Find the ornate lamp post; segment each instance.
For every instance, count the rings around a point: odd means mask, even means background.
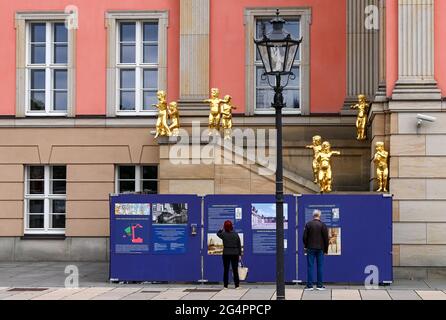
[[[277,135],[277,157],[276,180],[276,272],[277,300],[285,300],[284,260],[284,234],[283,195],[283,176],[282,143],[282,108],[286,107],[283,101],[283,90],[288,84],[289,78],[294,79],[295,76],[291,70],[302,39],[298,40],[292,39],[290,33],[286,32],[283,27],[286,21],[279,16],[279,9],[277,9],[275,18],[270,21],[273,27],[272,33],[266,34],[264,30],[262,39],[254,40],[263,64],[265,71],[262,77],[267,79],[269,85],[274,89],[275,93],[274,99],[272,106],[275,110],[275,115]]]

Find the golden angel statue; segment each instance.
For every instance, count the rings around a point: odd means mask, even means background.
[[[384,148],[384,142],[376,142],[375,146],[376,150],[373,161],[374,161],[376,168],[376,173],[379,187],[378,192],[388,192],[387,184],[388,186],[388,152]]]
[[[227,139],[231,139],[233,122],[232,124],[232,110],[238,109],[236,107],[232,105],[232,101],[231,103],[232,98],[229,94],[224,97],[224,101],[221,108],[221,118],[222,124],[224,131],[224,139],[227,140]]]
[[[161,90],[157,92],[158,104],[154,104],[153,106],[155,106],[158,110],[158,117],[156,125],[156,133],[155,138],[159,137],[160,136],[171,136],[171,130],[170,130],[167,122],[168,120],[168,115],[167,106],[166,95],[165,91]]]
[[[366,100],[366,96],[362,94],[358,96],[358,100],[359,100],[357,104],[351,107],[351,109],[357,109],[358,111],[357,119],[356,123],[357,131],[357,140],[366,140],[366,130],[367,120],[369,105]]]
[[[314,150],[313,151],[313,160],[312,165],[313,173],[314,183],[318,184],[319,164],[317,160],[318,155],[321,150],[322,146],[322,140],[321,136],[317,135],[313,137],[313,144],[311,145],[307,145],[306,148]]]
[[[318,154],[317,159],[319,168],[318,177],[319,184],[321,192],[327,193],[332,191],[332,178],[331,159],[332,155],[338,155],[342,154],[338,151],[331,151],[331,147],[329,142],[326,141],[322,143],[321,151]]]
[[[172,134],[172,136],[178,136],[180,127],[180,122],[179,117],[180,119],[177,102],[171,102],[168,107],[168,117],[169,115],[170,124],[169,128]]]
[[[226,102],[225,101],[219,98],[219,89],[217,88],[212,88],[211,91],[211,95],[210,99],[208,99],[204,100],[205,103],[209,103],[210,104],[209,125],[209,135],[211,135],[216,131],[218,132],[220,128],[221,110],[221,105]]]

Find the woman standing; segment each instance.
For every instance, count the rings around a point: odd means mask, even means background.
[[[238,290],[239,286],[238,263],[241,255],[241,243],[239,235],[233,230],[233,225],[231,221],[228,220],[224,222],[223,229],[218,231],[217,236],[223,240],[223,247],[224,245],[223,254],[224,278],[224,287],[228,289],[228,282],[229,266],[231,265],[233,273],[235,288]]]

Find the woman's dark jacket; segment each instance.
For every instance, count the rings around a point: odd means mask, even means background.
[[[241,256],[242,251],[241,248],[241,243],[239,235],[235,232],[234,231],[228,232],[222,230],[218,230],[217,236],[223,240],[223,247],[224,245],[223,254],[226,255],[236,255]]]

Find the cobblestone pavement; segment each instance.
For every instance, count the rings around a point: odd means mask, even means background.
[[[243,284],[240,290],[231,289],[223,290],[221,284],[178,284],[156,283],[109,283],[108,278],[108,263],[55,263],[47,262],[41,263],[9,262],[0,264],[0,300],[144,300],[266,300],[275,299],[275,284]],[[372,290],[366,290],[364,286],[346,284],[338,285],[327,285],[327,291],[304,291],[301,285],[291,285],[286,287],[286,299],[292,300],[446,300],[446,278],[437,280],[397,280],[392,285]],[[79,271],[79,288],[65,288],[65,282],[67,275],[65,271],[66,265],[76,265]]]

